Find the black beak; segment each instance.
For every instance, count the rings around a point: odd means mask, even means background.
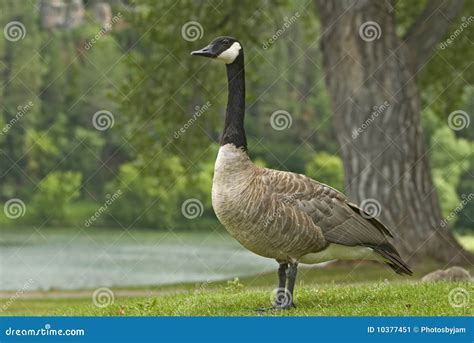
[[[205,48],[191,52],[191,55],[202,56],[206,57],[215,58],[217,57],[217,54],[212,51],[212,47],[210,46],[206,46]]]

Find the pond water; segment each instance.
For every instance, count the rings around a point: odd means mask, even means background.
[[[160,232],[147,230],[131,231],[104,229],[84,230],[40,229],[1,229],[0,234],[0,290],[30,290],[75,289],[120,286],[157,285],[185,282],[197,282],[212,281],[254,274],[275,269],[276,265],[275,261],[257,256],[246,250],[228,235],[221,231],[201,233]]]

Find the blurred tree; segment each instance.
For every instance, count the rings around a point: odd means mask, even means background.
[[[274,20],[277,28],[290,18],[295,18],[295,13],[298,13],[298,20],[287,29],[279,39],[262,51],[265,61],[259,61],[259,66],[249,66],[248,74],[261,76],[246,89],[250,93],[246,116],[246,134],[256,139],[249,139],[252,156],[260,157],[269,163],[267,167],[303,173],[306,164],[314,154],[314,150],[337,153],[338,148],[333,127],[330,119],[331,115],[329,100],[324,82],[324,71],[320,68],[321,54],[317,44],[309,44],[312,36],[320,34],[318,21],[311,9],[299,8],[293,1],[279,5]],[[291,116],[292,121],[289,127],[281,131],[273,129],[269,124],[272,113],[281,110],[288,112]],[[252,97],[253,93],[259,96],[256,102]],[[278,145],[277,149],[271,148]]]
[[[156,166],[159,162],[157,154],[176,154],[182,158],[186,168],[192,168],[195,160],[202,152],[194,147],[218,139],[216,127],[223,115],[222,107],[226,98],[226,81],[222,69],[216,68],[212,61],[189,58],[190,51],[198,48],[217,36],[230,32],[259,46],[258,38],[262,36],[265,26],[257,23],[267,23],[273,7],[266,3],[257,3],[253,1],[229,1],[224,5],[218,1],[163,1],[143,0],[127,18],[135,28],[137,37],[133,45],[135,49],[129,53],[128,64],[131,71],[130,78],[123,86],[122,92],[129,95],[125,98],[121,97],[123,111],[130,114],[124,127],[124,136],[136,146],[138,154],[154,160]],[[175,135],[197,112],[200,116],[180,134]],[[260,59],[259,54],[249,50],[249,60]],[[250,82],[259,76],[249,76]],[[206,109],[200,112],[201,107]]]
[[[127,159],[126,146],[117,131],[111,130],[100,131],[94,127],[92,120],[94,113],[101,110],[111,111],[117,121],[121,119],[115,101],[109,98],[112,92],[119,92],[117,85],[128,71],[124,68],[122,46],[113,38],[120,35],[120,30],[114,31],[115,27],[104,33],[94,20],[81,21],[73,28],[64,26],[40,28],[40,8],[32,2],[2,1],[0,23],[3,35],[0,41],[0,177],[0,201],[17,195],[28,201],[40,181],[53,171],[79,171],[87,182],[81,188],[93,197],[103,191],[103,184],[115,175],[119,164]],[[120,26],[120,16],[113,24]],[[60,13],[49,13],[55,17]]]
[[[344,187],[343,183],[344,179],[343,172],[343,166],[342,161],[339,156],[333,155],[323,152],[314,155],[313,159],[308,162],[305,169],[305,174],[340,191],[343,191]]]
[[[121,226],[130,227],[147,227],[158,228],[169,227],[175,223],[180,213],[180,207],[177,202],[180,196],[186,188],[186,179],[184,176],[184,170],[180,160],[177,156],[172,156],[162,164],[163,174],[169,175],[169,178],[157,178],[149,171],[143,168],[143,164],[137,163],[126,163],[121,165],[118,178],[108,185],[110,195],[120,190],[123,194],[124,201],[117,201],[110,208],[110,212],[112,216]],[[170,191],[169,184],[173,183],[173,191]]]
[[[425,257],[429,256],[452,264],[474,262],[474,256],[464,251],[450,232],[441,225],[443,217],[432,179],[427,147],[420,124],[421,102],[417,82],[418,74],[431,59],[437,46],[453,26],[460,26],[460,21],[456,19],[463,6],[463,1],[432,0],[428,2],[419,15],[414,15],[420,7],[419,3],[402,3],[398,8],[405,9],[407,20],[397,27],[395,1],[354,1],[316,0],[315,4],[324,30],[321,40],[321,47],[327,76],[326,81],[332,101],[336,132],[344,160],[346,189],[351,197],[358,202],[371,198],[381,203],[381,219],[395,230],[400,238],[397,242],[407,258]],[[456,79],[457,75],[445,73],[444,78]],[[434,83],[434,89],[440,83]]]
[[[322,53],[314,39],[322,30],[311,0],[265,2],[237,1],[163,1],[159,3],[149,0],[113,3],[112,14],[118,17],[110,31],[104,33],[95,18],[96,1],[87,2],[80,25],[66,29],[63,25],[41,27],[35,3],[8,0],[1,3],[2,26],[12,37],[0,40],[0,145],[0,200],[20,195],[27,202],[37,190],[37,184],[52,172],[80,172],[84,181],[80,186],[83,198],[102,202],[105,184],[114,188],[128,180],[127,196],[120,201],[116,218],[130,224],[142,212],[134,204],[156,201],[168,211],[165,215],[151,215],[139,224],[149,226],[170,225],[181,218],[180,203],[193,196],[203,201],[205,217],[211,217],[210,192],[216,145],[221,130],[227,89],[222,67],[208,60],[189,58],[189,51],[200,47],[216,36],[226,34],[237,36],[244,44],[247,69],[247,109],[246,126],[252,159],[268,167],[306,173],[337,188],[341,188],[336,134],[331,121],[330,100],[323,80]],[[433,177],[443,214],[450,212],[461,196],[474,192],[471,174],[473,157],[461,152],[466,150],[463,138],[473,141],[472,130],[455,131],[456,137],[446,131],[446,114],[464,104],[466,110],[472,107],[474,97],[463,91],[466,83],[473,79],[467,43],[473,40],[473,30],[464,30],[455,40],[437,52],[416,76],[422,105],[425,131],[433,163]],[[426,3],[401,0],[396,3],[395,17],[397,35],[406,35]],[[100,132],[92,124],[93,114],[101,110],[111,111],[116,124],[110,129]],[[274,130],[270,124],[271,113],[280,110],[290,112],[292,124],[283,130]],[[470,202],[461,210],[459,224],[464,227],[471,226],[474,202]],[[130,180],[131,169],[141,174],[150,189]],[[48,19],[62,19],[59,12]],[[160,214],[164,208],[150,208]],[[185,221],[187,227],[199,221]],[[181,168],[165,168],[170,163]]]
[[[135,35],[132,45],[134,49],[128,54],[129,79],[124,82],[121,91],[127,97],[119,96],[122,105],[121,110],[127,117],[121,124],[123,137],[133,146],[134,158],[133,167],[143,173],[143,178],[150,182],[149,178],[167,181],[154,186],[155,190],[163,187],[155,193],[157,204],[168,204],[170,213],[179,211],[179,207],[171,205],[169,192],[178,193],[179,186],[184,179],[187,184],[179,199],[191,198],[203,193],[203,185],[210,186],[212,167],[208,164],[216,158],[208,153],[216,151],[212,145],[218,138],[223,119],[227,88],[223,66],[203,59],[190,58],[190,52],[201,47],[217,36],[231,34],[249,42],[246,52],[248,63],[255,64],[263,60],[261,44],[274,33],[272,14],[275,9],[269,2],[241,1],[234,0],[223,3],[219,1],[164,1],[144,0],[136,3],[135,10],[127,13],[126,19],[134,27]],[[177,158],[187,178],[164,166]],[[263,82],[261,75],[255,73],[247,78],[250,83]],[[210,187],[203,203],[209,206]],[[132,183],[130,187],[139,187]],[[125,171],[121,170],[120,177]]]
[[[474,144],[465,139],[461,138],[456,138],[454,132],[449,128],[444,126],[436,131],[431,140],[435,142],[431,152],[433,172],[433,176],[440,200],[443,216],[445,218],[458,206],[461,200],[458,194],[461,178],[463,171],[468,169],[474,152]]]
[[[33,196],[31,209],[33,213],[34,218],[43,221],[42,224],[55,225],[68,223],[68,211],[70,208],[69,204],[80,195],[79,187],[81,183],[82,177],[79,172],[61,172],[55,171],[48,174],[39,184]]]
[[[22,196],[21,191],[36,184],[29,177],[25,171],[27,160],[25,148],[27,129],[32,127],[37,119],[41,106],[38,97],[43,71],[39,50],[42,42],[41,34],[35,25],[28,24],[38,22],[38,13],[34,6],[25,6],[23,2],[13,1],[6,1],[1,4],[0,26],[3,34],[0,40],[0,140],[1,147],[0,152],[0,199],[5,199],[15,196]]]
[[[312,3],[281,1],[272,2],[238,1],[161,1],[143,0],[136,3],[135,10],[126,17],[136,33],[128,59],[130,78],[123,85],[122,91],[127,97],[118,96],[122,104],[121,112],[128,116],[122,124],[123,137],[134,146],[135,157],[134,166],[143,172],[143,176],[165,180],[169,191],[176,192],[183,176],[170,173],[170,169],[162,166],[174,157],[179,157],[186,175],[186,186],[180,200],[199,196],[207,209],[210,205],[211,179],[216,152],[214,143],[218,141],[224,117],[227,87],[223,66],[211,61],[189,57],[189,52],[201,47],[217,36],[232,35],[245,43],[246,67],[253,72],[247,73],[247,133],[251,142],[251,155],[256,160],[262,160],[270,167],[303,172],[306,164],[313,154],[313,144],[336,153],[334,134],[330,121],[329,104],[324,87],[322,71],[314,73],[312,67],[319,56],[318,47],[313,45],[308,53],[299,58],[300,52],[296,47],[306,45],[308,30],[318,30],[315,14],[306,8]],[[273,130],[270,124],[271,114],[279,109],[290,112],[293,119],[291,127],[284,131]],[[270,38],[297,12],[302,24],[285,28],[286,38],[269,43]],[[176,206],[168,206],[168,212],[180,211]],[[279,149],[269,149],[277,144]]]

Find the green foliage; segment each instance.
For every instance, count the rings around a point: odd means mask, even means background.
[[[2,36],[0,40],[0,86],[0,122],[2,126],[18,119],[8,132],[0,134],[1,151],[0,156],[0,173],[2,180],[0,184],[0,198],[6,200],[11,197],[17,196],[25,191],[17,188],[21,185],[31,185],[23,170],[26,160],[25,152],[26,131],[34,125],[41,107],[38,96],[44,69],[40,56],[36,51],[40,50],[43,40],[37,26],[28,24],[39,21],[38,12],[33,4],[27,5],[18,1],[5,1],[1,3],[0,27],[2,31]],[[7,33],[3,32],[14,22],[20,23],[13,27],[11,35],[13,40],[6,39]],[[33,104],[20,118],[17,113],[29,103]]]
[[[446,126],[438,129],[434,134],[432,138],[432,146],[433,150],[432,155],[432,167],[441,177],[447,180],[451,180],[449,183],[456,189],[459,185],[459,181],[462,173],[466,171],[469,166],[471,157],[474,152],[474,148],[473,144],[465,139],[457,138],[452,130]]]
[[[469,170],[471,161],[474,155],[474,144],[462,138],[457,138],[452,130],[449,127],[445,126],[437,129],[434,133],[431,140],[431,155],[433,180],[440,200],[443,216],[446,217],[460,204],[459,189],[461,176]]]
[[[214,169],[214,162],[218,152],[219,146],[218,144],[212,143],[202,156],[202,161],[195,167],[196,171],[185,176],[187,180],[186,190],[189,196],[191,194],[203,203],[205,209],[212,209],[211,198],[211,193]]]
[[[309,146],[304,145],[297,148],[294,143],[286,141],[284,137],[288,137],[289,136],[281,131],[281,136],[278,138],[277,136],[271,137],[267,140],[265,138],[260,140],[254,139],[249,140],[250,154],[253,160],[258,160],[265,161],[265,166],[269,168],[303,173],[305,164],[308,160],[308,156],[312,156],[314,152]],[[268,136],[271,136],[272,132],[269,132]],[[273,149],[276,145],[279,149]]]
[[[461,27],[472,14],[474,9],[474,2],[466,1],[461,13],[452,22],[451,26],[437,47],[432,57],[417,75],[417,81],[422,91],[422,108],[429,106],[441,118],[446,119],[451,112],[460,108],[464,102],[464,98],[474,80],[474,69],[470,66],[474,57],[473,52],[469,47],[474,39],[474,30],[468,24],[465,28]],[[398,0],[395,4],[395,10],[397,29],[400,36],[404,36],[427,4],[427,0],[420,1]],[[456,38],[445,46],[442,44],[457,31],[462,30],[461,34],[456,34]]]
[[[462,194],[461,195],[462,200],[470,196],[468,195],[474,194],[474,179],[472,176],[472,172],[474,169],[474,153],[472,153],[470,158],[469,165],[468,169],[464,172],[461,178],[460,184],[458,188],[458,194]],[[465,230],[473,230],[473,222],[472,218],[474,218],[474,201],[471,200],[466,203],[462,209],[458,216],[458,220],[456,224],[458,228]]]
[[[147,164],[143,165],[138,162],[122,164],[117,179],[111,182],[107,187],[111,192],[120,188],[124,194],[123,200],[114,204],[110,209],[112,217],[124,226],[162,228],[172,228],[181,227],[190,228],[199,227],[209,229],[211,225],[216,225],[216,219],[211,207],[211,197],[212,179],[214,168],[214,162],[219,145],[213,143],[204,151],[202,161],[194,166],[192,173],[187,172],[183,166],[181,159],[176,156],[161,157],[162,164],[158,175],[152,175]],[[198,218],[189,219],[182,215],[182,204],[189,199],[196,199],[202,203],[203,211]]]
[[[42,221],[46,221],[50,224],[61,224],[68,223],[69,219],[69,204],[79,197],[82,177],[79,172],[56,172],[49,173],[38,185],[38,187],[33,196],[31,204],[32,210],[34,214],[34,218]]]
[[[218,62],[189,57],[189,52],[205,45],[214,37],[230,33],[244,43],[247,72],[247,125],[249,138],[262,138],[262,130],[256,128],[266,128],[265,138],[274,136],[263,144],[271,144],[283,141],[285,136],[272,131],[269,124],[270,114],[276,110],[285,108],[295,115],[292,137],[298,136],[298,130],[305,127],[314,111],[312,101],[304,102],[292,101],[303,96],[313,99],[309,89],[313,87],[311,80],[320,76],[303,77],[304,73],[297,72],[297,68],[303,68],[302,64],[296,64],[291,68],[284,68],[285,58],[292,58],[283,38],[265,50],[262,45],[285,23],[284,18],[294,15],[298,10],[303,17],[308,11],[308,3],[295,3],[280,7],[266,2],[242,1],[232,1],[225,4],[214,1],[199,3],[192,1],[169,2],[141,1],[137,12],[131,20],[141,38],[136,50],[130,55],[129,64],[132,74],[123,91],[129,95],[123,101],[122,111],[130,115],[125,130],[126,137],[130,140],[140,155],[148,156],[163,147],[169,152],[180,157],[186,167],[190,167],[202,151],[194,147],[209,145],[209,137],[214,140],[221,131],[227,90],[225,70]],[[185,124],[193,114],[196,106],[203,106],[208,100],[212,105],[180,139],[173,139],[173,133]],[[189,21],[197,21],[202,27],[202,38],[190,42],[183,37],[182,30]],[[294,24],[285,34],[289,36],[297,30],[298,44],[303,46],[302,21]],[[154,168],[158,170],[160,163],[159,158],[153,161]],[[303,131],[304,136],[309,135],[311,127]],[[308,57],[305,62],[306,67],[312,63]],[[159,20],[161,25],[147,25]],[[314,45],[309,55],[318,48]],[[299,119],[306,115],[307,122]],[[289,103],[293,104],[293,108],[286,108]],[[285,72],[275,73],[278,68]],[[320,103],[327,103],[325,97]]]
[[[402,37],[407,33],[409,29],[415,22],[418,17],[422,12],[426,5],[428,0],[422,0],[414,2],[409,0],[398,0],[394,2],[395,5],[394,10],[395,8],[396,25],[397,33]]]
[[[147,0],[140,2],[140,6],[134,16],[130,18],[140,38],[138,49],[131,54],[128,60],[132,73],[122,92],[130,95],[123,99],[123,112],[130,114],[125,130],[126,136],[135,146],[140,154],[150,157],[163,146],[171,152],[179,156],[179,151],[190,153],[190,157],[195,157],[193,146],[206,141],[207,137],[198,127],[209,128],[215,121],[217,104],[225,101],[225,93],[219,91],[225,84],[225,78],[219,83],[215,85],[215,71],[208,75],[204,83],[192,81],[192,77],[201,66],[202,69],[206,61],[190,57],[189,52],[205,44],[213,37],[211,27],[217,23],[213,21],[213,16],[216,12],[213,1],[204,2],[199,4],[193,1],[183,1],[177,2]],[[173,133],[185,124],[195,111],[195,106],[201,106],[208,101],[212,104],[211,111],[207,111],[199,120],[204,122],[189,129],[186,135],[173,143]],[[193,44],[181,37],[181,27],[190,21],[198,21],[202,26],[205,33],[205,38]],[[157,170],[162,161],[155,158],[153,165]],[[159,25],[150,26],[149,23],[158,21]],[[222,12],[221,17],[227,17]],[[151,145],[155,149],[148,149]],[[212,71],[208,66],[207,71]],[[240,8],[244,9],[246,4]]]
[[[93,22],[93,16],[87,14],[83,24],[75,29],[46,31],[40,27],[39,8],[34,3],[10,1],[1,4],[0,26],[4,28],[10,21],[19,21],[26,29],[25,37],[16,41],[0,40],[0,101],[2,105],[0,112],[0,173],[2,180],[0,184],[0,199],[7,200],[13,197],[30,198],[40,181],[53,171],[74,171],[82,174],[87,182],[83,189],[87,196],[103,194],[105,181],[113,175],[118,166],[102,160],[104,152],[115,158],[114,162],[126,159],[127,153],[121,138],[115,130],[99,131],[92,126],[92,117],[96,111],[104,109],[112,112],[118,122],[120,117],[116,103],[109,95],[118,90],[117,85],[128,71],[124,68],[122,48],[114,39],[114,31],[104,35],[87,50],[83,45],[99,32],[100,26]],[[1,130],[9,123],[9,131]]]
[[[120,168],[117,180],[113,181],[108,187],[111,191],[122,190],[124,201],[117,201],[110,209],[111,215],[124,226],[130,227],[144,227],[163,228],[172,225],[174,221],[178,216],[180,212],[179,196],[185,187],[185,179],[183,176],[183,168],[178,157],[170,157],[162,166],[161,170],[168,178],[160,178],[150,175],[144,168],[132,163],[123,164]]]
[[[126,75],[121,48],[115,41],[111,34],[101,36],[99,40],[87,50],[83,45],[98,33],[100,27],[94,23],[86,23],[73,30],[58,31],[53,33],[54,38],[49,49],[45,49],[42,56],[47,62],[47,71],[43,80],[44,88],[41,99],[43,104],[41,119],[36,126],[40,136],[46,136],[59,152],[53,156],[43,156],[41,147],[31,146],[32,151],[38,151],[38,154],[32,154],[30,164],[36,164],[37,168],[29,171],[38,178],[44,177],[43,173],[52,169],[71,170],[79,170],[88,182],[86,188],[92,195],[103,191],[103,182],[115,168],[103,168],[101,157],[102,151],[107,149],[118,157],[125,154],[118,145],[120,139],[114,130],[99,131],[91,124],[94,113],[100,110],[106,110],[112,112],[116,121],[120,118],[115,101],[110,98],[111,93],[117,90],[116,85]],[[38,141],[34,139],[33,145]]]
[[[446,218],[459,203],[460,200],[455,187],[449,182],[454,180],[445,180],[442,176],[443,171],[433,170],[433,180],[439,199],[443,217]]]
[[[79,201],[97,206],[108,190],[122,189],[125,196],[110,209],[112,216],[101,216],[100,225],[127,225],[159,227],[172,226],[189,227],[214,225],[215,217],[211,209],[211,195],[213,165],[218,147],[216,143],[223,125],[227,90],[224,66],[214,61],[189,56],[189,52],[205,45],[214,37],[229,34],[244,42],[246,65],[247,96],[246,125],[251,157],[257,165],[304,173],[342,191],[343,173],[331,117],[332,112],[325,86],[318,37],[321,33],[312,1],[293,1],[257,2],[249,0],[169,1],[139,0],[129,2],[133,10],[113,2],[114,15],[122,13],[119,23],[86,48],[87,43],[101,30],[90,11],[92,2],[86,2],[85,23],[73,29],[48,31],[41,28],[39,13],[33,2],[7,1],[1,4],[0,28],[13,20],[21,21],[27,29],[25,38],[16,42],[0,39],[0,129],[15,119],[19,110],[31,101],[33,105],[6,133],[0,130],[0,201],[19,196],[27,202],[34,196],[38,200],[39,184],[50,178],[61,179],[53,173],[79,173],[84,178]],[[460,195],[474,192],[474,182],[469,172],[474,167],[474,157],[466,151],[472,148],[473,130],[446,132],[446,117],[452,110],[463,109],[470,114],[474,104],[471,61],[472,49],[468,49],[474,30],[466,30],[444,49],[439,48],[430,61],[416,77],[421,89],[424,124],[432,149],[433,175],[444,213],[448,213],[460,202]],[[400,0],[395,3],[397,30],[401,36],[406,33],[426,4],[426,0],[418,2]],[[181,215],[181,204],[188,198],[198,198],[204,205],[203,217],[189,221]],[[101,132],[92,126],[92,117],[99,109],[113,112],[115,126]],[[277,109],[291,113],[292,125],[283,130],[274,130],[269,119]],[[474,202],[469,202],[459,215],[459,226],[469,227],[474,216]],[[202,27],[196,40],[183,38],[185,24],[197,21]],[[177,138],[173,135],[208,101],[211,106]],[[452,24],[446,39],[473,10],[473,2],[466,2],[465,8]],[[299,17],[271,44],[270,39],[297,12]],[[46,208],[40,208],[38,216],[45,216]]]
[[[228,280],[227,283],[227,284],[224,288],[225,291],[229,293],[237,293],[241,291],[245,286],[245,285],[241,283],[238,277],[236,277],[232,280]]]
[[[323,152],[321,153],[317,153],[307,164],[305,170],[306,175],[313,178],[334,188],[341,191],[343,190],[344,174],[342,160],[337,156]]]

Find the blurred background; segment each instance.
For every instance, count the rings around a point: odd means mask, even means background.
[[[260,166],[303,173],[340,190],[390,225],[400,238],[398,245],[408,259],[430,258],[444,263],[467,264],[474,259],[459,246],[456,236],[469,237],[464,241],[473,244],[474,134],[470,121],[474,107],[474,33],[473,2],[415,1],[275,1],[33,0],[21,1],[7,0],[0,3],[0,202],[4,211],[0,211],[0,290],[15,290],[33,278],[31,289],[79,288],[103,286],[157,284],[221,279],[273,270],[276,263],[250,254],[229,237],[216,219],[210,202],[213,168],[224,118],[227,92],[225,68],[216,62],[188,56],[191,51],[201,48],[218,35],[237,36],[245,49],[247,92],[246,130],[251,157]]]

